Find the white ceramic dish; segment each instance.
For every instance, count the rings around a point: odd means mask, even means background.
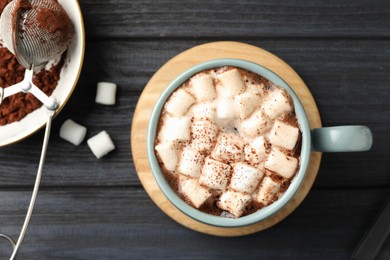
[[[69,16],[73,24],[75,32],[70,46],[67,51],[66,59],[60,74],[60,79],[57,86],[53,92],[52,95],[58,103],[59,107],[56,111],[56,115],[61,111],[70,97],[77,83],[81,70],[84,58],[85,44],[85,38],[84,25],[81,10],[77,0],[59,0],[58,2],[61,4]],[[0,146],[4,146],[21,140],[29,136],[34,133],[45,125],[47,120],[47,109],[43,106],[29,114],[20,121],[9,124],[4,126],[0,126]]]

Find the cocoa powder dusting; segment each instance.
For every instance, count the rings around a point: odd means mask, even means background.
[[[12,27],[11,29],[13,34],[15,31],[15,26],[18,26],[19,31],[23,31],[22,26],[20,25],[18,25],[18,21],[22,12],[22,11],[26,11],[32,8],[31,3],[27,0],[21,0],[16,2],[14,9],[11,15],[12,21]],[[13,39],[13,46],[15,46],[15,43]]]
[[[26,94],[21,92],[6,98],[5,98],[0,106],[0,126],[19,121],[28,114],[42,106],[41,102],[31,94]],[[24,77],[25,68],[19,64],[15,56],[6,48],[0,45],[0,87],[5,88],[22,81]],[[39,72],[34,74],[32,82],[46,94],[50,96],[56,87],[60,77],[60,72],[64,63],[66,53],[64,53],[59,63],[53,66],[48,70],[43,69]],[[50,23],[45,25],[50,27],[51,32],[60,31],[67,28],[62,23],[69,22],[69,17],[63,17],[61,16],[56,18],[54,23]],[[25,10],[31,8],[30,2],[25,0],[21,0],[15,10],[23,9]],[[0,14],[8,3],[13,0],[0,0]],[[51,21],[51,14],[47,14],[45,20],[43,15],[41,15],[41,22],[46,21]],[[63,39],[67,41],[69,39]]]
[[[0,126],[15,122],[20,120],[28,114],[42,106],[41,102],[31,94],[26,94],[21,92],[4,99],[0,107]],[[25,68],[19,64],[15,56],[6,49],[8,48],[0,47],[0,87],[6,88],[23,80],[24,76]],[[49,96],[50,96],[57,85],[61,69],[64,63],[64,59],[65,55],[63,55],[61,60],[57,65],[53,65],[49,71],[43,70],[33,76],[33,83]]]
[[[43,29],[45,29],[51,33],[53,34],[57,32],[57,31],[60,33],[61,37],[60,41],[63,43],[68,42],[70,38],[69,37],[70,33],[73,29],[72,24],[68,15],[64,12],[58,12],[51,10],[47,8],[43,8],[38,10],[37,18],[38,26]]]
[[[8,3],[12,1],[13,0],[0,0],[0,13],[2,13],[5,7]]]
[[[19,2],[19,6],[15,6],[17,7],[14,9],[19,10],[17,9],[22,10],[27,10],[32,8],[31,3],[27,0],[22,0]]]

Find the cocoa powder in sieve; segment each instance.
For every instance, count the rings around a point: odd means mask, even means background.
[[[41,102],[31,94],[21,92],[4,99],[0,107],[0,126],[19,121],[28,114],[42,106]],[[0,87],[6,88],[23,80],[24,76],[25,68],[19,64],[15,56],[6,48],[0,45]],[[34,75],[33,79],[33,83],[45,93],[50,96],[57,85],[61,69],[64,63],[66,53],[64,53],[61,58],[60,62],[53,66],[48,70],[43,69]],[[4,8],[11,0],[0,0],[0,14]]]
[[[8,3],[12,1],[13,0],[0,0],[0,12],[1,14],[3,10]]]
[[[69,45],[71,37],[73,30],[73,26],[67,13],[61,10],[59,5],[57,1],[53,2],[54,6],[58,5],[58,9],[54,8],[49,9],[47,8],[43,8],[39,9],[36,17],[37,21],[39,27],[46,30],[52,34],[60,35],[59,42],[57,42],[61,45]]]

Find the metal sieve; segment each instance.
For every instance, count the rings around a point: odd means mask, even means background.
[[[48,0],[14,0],[5,7],[0,19],[0,31],[6,47],[14,53],[20,64],[26,68],[24,78],[21,82],[4,89],[0,87],[0,106],[3,99],[18,92],[31,93],[42,102],[47,109],[47,121],[39,165],[32,195],[26,217],[18,239],[15,243],[12,237],[0,233],[0,238],[4,238],[10,242],[13,248],[13,252],[10,259],[15,259],[23,240],[30,221],[37,196],[42,175],[50,133],[52,119],[58,107],[58,103],[53,98],[49,97],[32,82],[34,68],[41,67],[51,60],[62,54],[69,47],[69,41],[64,41],[62,33],[58,31],[54,33],[44,29],[37,25],[38,10],[44,9],[54,13],[66,13],[56,1]],[[29,8],[25,8],[26,4]]]

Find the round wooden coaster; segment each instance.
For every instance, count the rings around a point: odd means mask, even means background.
[[[139,100],[133,117],[131,135],[131,143],[133,158],[138,176],[145,190],[151,198],[163,212],[179,223],[186,227],[203,233],[220,236],[241,236],[257,232],[270,227],[281,221],[295,209],[303,200],[309,191],[317,175],[321,159],[321,153],[315,152],[311,152],[311,158],[306,177],[300,188],[291,201],[281,210],[278,213],[267,219],[258,223],[248,226],[236,228],[227,228],[211,226],[194,220],[181,212],[168,200],[159,188],[153,176],[148,162],[146,144],[146,137],[149,118],[156,101],[162,92],[169,84],[174,79],[179,75],[188,69],[197,64],[210,60],[222,58],[234,58],[248,60],[264,66],[276,73],[288,83],[294,90],[300,99],[308,116],[311,129],[321,127],[321,122],[319,113],[315,102],[310,92],[304,82],[294,70],[282,60],[276,56],[260,48],[247,44],[236,42],[214,42],[194,47],[181,53],[170,60],[157,71],[147,84]]]

